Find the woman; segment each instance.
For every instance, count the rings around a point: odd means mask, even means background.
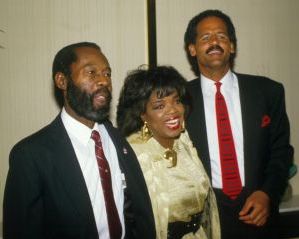
[[[187,101],[185,85],[185,79],[172,67],[161,66],[149,70],[139,69],[128,75],[121,92],[117,112],[117,121],[119,129],[127,138],[136,153],[146,181],[150,196],[155,219],[157,238],[161,239],[185,238],[207,238],[211,239],[220,238],[220,234],[218,212],[213,191],[208,178],[187,133],[184,129],[184,119],[187,107]]]

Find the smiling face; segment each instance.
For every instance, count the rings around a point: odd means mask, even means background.
[[[151,95],[146,105],[146,109],[145,113],[141,115],[142,120],[147,122],[148,126],[154,137],[163,147],[168,148],[172,148],[175,137],[176,138],[179,136],[182,130],[182,126],[184,119],[184,106],[181,101],[176,91],[169,95],[164,97],[158,98],[157,95],[157,91],[154,91]]]
[[[234,46],[232,42],[230,41],[225,23],[221,18],[215,17],[207,17],[198,23],[197,28],[197,35],[195,44],[189,44],[189,51],[191,56],[195,56],[201,73],[209,77],[211,73],[220,72],[225,73],[229,70],[230,66],[230,55],[235,52]]]
[[[67,78],[61,73],[57,73],[55,80],[58,87],[63,90],[65,99],[65,108],[68,113],[75,118],[89,127],[93,127],[94,122],[104,121],[109,116],[109,109],[111,98],[111,92],[112,88],[111,81],[111,70],[108,62],[105,56],[101,52],[100,50],[90,47],[82,47],[77,49],[76,50],[77,60],[71,64],[71,77]]]

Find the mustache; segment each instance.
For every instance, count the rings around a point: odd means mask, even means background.
[[[218,45],[213,45],[215,46],[211,46],[211,47],[207,49],[206,54],[208,54],[212,51],[214,50],[218,50],[222,52],[223,53],[224,53],[224,49]]]
[[[112,95],[108,88],[109,87],[104,86],[102,87],[94,92],[94,93],[91,94],[91,98],[94,98],[96,94],[100,94],[104,95],[107,99],[109,101],[112,99]]]

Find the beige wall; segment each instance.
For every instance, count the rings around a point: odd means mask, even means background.
[[[127,71],[147,62],[145,0],[41,0],[0,0],[0,29],[6,32],[0,32],[0,50],[1,85],[0,92],[0,141],[0,205],[2,205],[4,185],[8,167],[8,155],[11,148],[18,140],[40,128],[52,120],[59,111],[52,96],[51,67],[52,60],[57,50],[67,44],[79,41],[94,41],[100,45],[110,62],[113,72],[114,98],[113,105],[115,106],[119,90]],[[299,86],[296,81],[299,71],[297,56],[299,55],[299,29],[296,25],[299,21],[299,1],[293,0],[249,0],[245,1],[235,0],[157,0],[157,18],[158,60],[159,64],[171,64],[178,68],[188,79],[193,78],[186,60],[183,50],[183,36],[188,20],[198,12],[208,8],[217,8],[221,9],[230,15],[236,26],[239,43],[239,54],[237,60],[236,70],[242,72],[266,75],[284,84],[286,91],[287,106],[292,128],[292,143],[297,149],[299,145],[298,132],[299,114],[295,99]],[[295,193],[299,194],[299,186],[299,180],[297,175],[292,181]],[[0,223],[2,220],[2,206],[0,212]],[[115,110],[111,116],[114,120]]]

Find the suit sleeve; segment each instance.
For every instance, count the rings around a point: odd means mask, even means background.
[[[4,195],[3,212],[3,235],[5,239],[33,239],[37,238],[41,239],[44,238],[42,234],[43,230],[43,208],[41,184],[40,178],[38,174],[38,171],[34,163],[32,155],[20,145],[16,145],[10,153],[9,164],[9,168]]]
[[[293,147],[289,144],[290,130],[289,121],[286,113],[285,104],[285,98],[283,86],[280,83],[276,93],[272,95],[271,112],[270,134],[269,149],[269,160],[267,163],[265,173],[265,179],[262,190],[266,192],[270,197],[273,203],[278,204],[283,194],[287,184],[288,176],[288,172],[292,161],[293,155]]]

